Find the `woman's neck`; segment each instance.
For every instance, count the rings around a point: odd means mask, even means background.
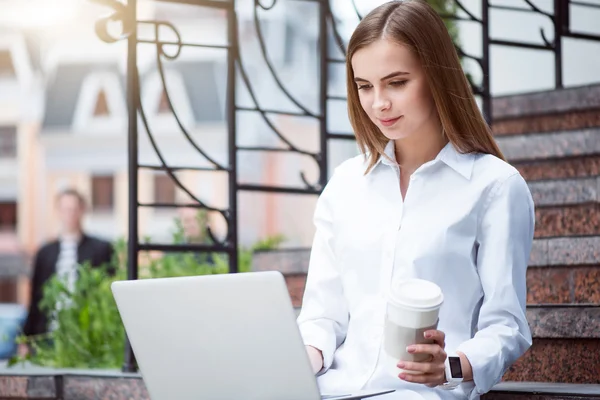
[[[434,159],[449,141],[441,134],[431,134],[424,137],[420,135],[415,135],[411,137],[403,139],[398,139],[394,141],[395,153],[396,160],[400,167],[403,173],[411,174],[415,171],[422,165]]]

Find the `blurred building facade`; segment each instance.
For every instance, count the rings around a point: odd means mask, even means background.
[[[88,233],[110,240],[126,238],[128,214],[126,59],[125,43],[107,44],[96,38],[93,28],[95,21],[107,10],[92,4],[64,3],[76,9],[63,27],[56,21],[37,21],[24,25],[23,3],[5,1],[2,7],[15,8],[0,21],[0,211],[2,229],[0,240],[1,301],[27,303],[31,257],[40,245],[57,235],[58,223],[54,208],[55,194],[68,186],[81,191],[88,201],[88,211],[84,226]],[[226,60],[224,53],[213,50],[184,51],[175,62],[164,62],[166,89],[158,71],[155,46],[139,46],[141,100],[153,139],[163,158],[169,166],[210,166],[184,135],[170,107],[167,94],[181,123],[191,139],[217,162],[227,164],[227,128],[225,120]],[[292,10],[281,9],[264,14],[260,26],[273,62],[286,86],[302,102],[317,107],[318,67],[315,22],[308,30],[303,22],[316,19],[318,8],[301,7]],[[270,235],[285,234],[289,246],[309,246],[312,235],[311,217],[316,197],[240,193],[239,227],[241,245],[249,245]],[[140,3],[139,18],[170,20],[187,43],[223,44],[226,40],[226,17],[219,12],[199,7],[177,6],[148,1]],[[294,155],[252,153],[238,155],[240,182],[280,185],[301,185],[300,172],[304,171],[309,179],[317,181],[318,171],[314,161]],[[239,9],[240,46],[252,88],[262,107],[293,110],[293,105],[279,89],[262,60],[251,8]],[[193,203],[192,199],[164,173],[146,167],[138,174],[140,203]],[[227,207],[227,174],[197,171],[176,171],[177,178],[190,192],[211,206]],[[139,210],[139,235],[164,244],[171,242],[177,218],[189,219],[189,210],[147,207]],[[319,144],[317,122],[280,116],[270,120],[298,148],[317,152]],[[238,113],[238,146],[275,146],[279,141],[260,116],[250,113]],[[150,166],[161,164],[140,118],[138,158],[141,164]],[[256,108],[242,80],[238,79],[238,104]],[[355,144],[342,143],[332,165],[356,153]],[[224,234],[225,226],[217,214],[208,214],[217,234]],[[302,22],[296,18],[298,10],[307,16]],[[153,34],[141,27],[140,36]],[[12,16],[23,17],[23,21],[8,20]]]

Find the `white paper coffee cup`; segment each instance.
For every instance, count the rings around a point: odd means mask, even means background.
[[[433,343],[432,339],[424,339],[424,332],[433,329],[437,329],[439,312],[441,306],[443,302],[443,295],[440,287],[432,282],[420,279],[409,279],[394,282],[387,296],[387,306],[383,341],[384,355],[389,372],[397,377],[403,371],[396,366],[399,361],[414,361],[419,362],[427,360],[429,356],[425,354],[410,354],[405,350],[409,345]]]

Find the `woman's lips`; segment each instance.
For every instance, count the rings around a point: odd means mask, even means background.
[[[387,127],[394,125],[402,116],[399,117],[390,119],[379,119],[380,123],[384,126]]]

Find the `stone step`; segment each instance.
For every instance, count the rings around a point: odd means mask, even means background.
[[[600,265],[600,236],[579,236],[577,237],[554,237],[534,239],[529,263],[529,267],[566,266],[587,266]],[[310,249],[306,248],[299,249],[283,249],[275,251],[259,251],[254,254],[252,269],[258,271],[276,269],[287,275],[307,272],[309,263]]]
[[[499,97],[492,100],[493,120],[492,129],[500,147],[509,161],[515,166],[528,181],[543,179],[558,179],[595,176],[600,175],[600,85],[590,86]]]
[[[582,129],[596,127],[600,127],[600,107],[594,109],[576,110],[561,112],[553,112],[552,114],[538,115],[534,115],[495,121],[492,124],[492,129],[496,138],[514,135],[527,135],[534,132],[539,133]]]
[[[600,176],[569,179],[561,179],[534,181],[529,181],[528,186],[531,192],[536,208],[544,207],[577,205],[588,204],[600,204]]]
[[[564,158],[558,158],[546,160],[533,160],[517,162],[512,162],[513,166],[518,169],[521,174],[527,181],[574,178],[591,177],[600,175],[600,155],[591,155],[589,156],[583,156]]]
[[[553,160],[564,158],[594,156],[600,154],[600,127],[595,127],[586,129],[540,133],[530,133],[525,135],[507,136],[500,136],[496,137],[496,141],[507,160],[513,164],[546,160],[550,159]]]
[[[600,266],[595,266],[529,268],[527,272],[527,304],[532,305],[563,304],[600,304]],[[301,307],[306,277],[305,273],[294,273],[285,276],[290,296],[294,307]]]
[[[542,207],[537,207],[535,211],[536,217],[535,238],[568,237],[577,236],[593,236],[600,235],[600,203],[585,203],[578,205]]]
[[[526,313],[533,337],[536,339],[581,339],[600,340],[600,304],[598,305],[528,305]],[[599,373],[600,371],[600,361],[597,366]],[[597,379],[600,380],[600,372]]]
[[[569,237],[565,238],[561,237],[552,238],[534,239],[529,264],[532,267],[565,266],[591,266],[600,264],[600,236],[584,236],[580,237]]]
[[[527,272],[527,304],[531,305],[564,304],[600,304],[600,265],[577,267],[529,268]],[[306,275],[300,273],[285,276],[290,296],[295,307],[301,307]]]
[[[542,339],[534,338],[533,346],[504,374],[503,381],[528,382],[596,383],[600,384],[600,363],[597,358],[600,353],[600,339]]]
[[[600,264],[586,266],[564,266],[542,267],[529,267],[527,273],[527,303],[531,305],[540,304],[600,304]]]
[[[530,181],[528,183],[536,208],[536,219],[535,238],[600,235],[600,176],[591,177]]]
[[[556,118],[556,114],[578,113],[587,111],[600,109],[600,84],[577,87],[535,92],[523,94],[502,96],[496,97],[492,99],[492,115],[494,123],[494,127],[500,127],[502,123],[509,121],[521,121],[534,118],[551,117]]]

